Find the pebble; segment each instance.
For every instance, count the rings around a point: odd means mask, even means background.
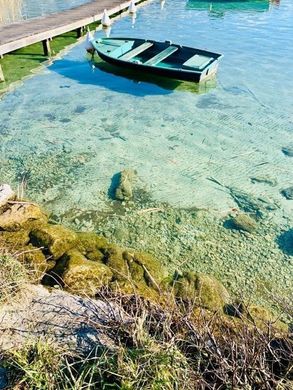
[[[293,186],[292,186],[290,187],[289,187],[285,189],[282,190],[281,193],[285,198],[289,200],[293,200]]]
[[[293,157],[293,146],[286,146],[288,147],[284,147],[283,146],[282,151],[285,155],[289,157]]]

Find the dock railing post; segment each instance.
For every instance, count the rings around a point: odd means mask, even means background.
[[[50,43],[49,39],[45,39],[47,40],[43,40],[42,42],[44,54],[45,56],[49,56],[49,57],[51,56],[51,52]]]
[[[0,63],[0,82],[4,82],[5,80],[4,74],[2,68],[2,67]]]

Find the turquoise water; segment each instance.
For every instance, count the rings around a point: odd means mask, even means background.
[[[10,0],[11,4],[11,10],[7,9],[1,9],[1,6],[8,7],[8,5],[1,5],[0,1],[0,14],[6,16],[3,18],[5,23],[13,22],[25,19],[29,19],[54,13],[73,8],[92,1],[94,0],[48,0],[44,1],[30,0]]]
[[[226,262],[217,263],[217,274],[225,268],[241,269],[246,278],[251,278],[251,265],[263,275],[269,272],[268,279],[277,278],[276,283],[287,285],[292,278],[292,255],[290,243],[280,248],[278,236],[284,233],[286,239],[293,225],[293,201],[285,198],[280,191],[293,185],[293,159],[282,152],[283,147],[293,146],[293,3],[289,0],[282,0],[279,5],[267,4],[264,10],[236,9],[213,12],[209,9],[198,9],[183,1],[166,1],[164,5],[156,0],[139,10],[135,21],[128,16],[115,22],[111,31],[112,36],[131,36],[173,41],[177,43],[203,48],[225,54],[217,74],[217,80],[199,88],[193,84],[126,77],[112,73],[99,64],[95,66],[86,59],[83,44],[78,44],[50,66],[3,97],[0,103],[0,133],[1,137],[0,180],[15,185],[24,183],[26,196],[42,203],[59,218],[82,229],[108,229],[109,234],[115,233],[114,226],[125,229],[133,223],[133,219],[117,220],[96,223],[95,218],[112,213],[108,193],[113,175],[125,168],[135,169],[139,175],[135,186],[152,197],[154,203],[168,202],[174,210],[181,208],[204,208],[213,213],[217,222],[213,221],[221,232],[217,257],[222,257],[221,244],[226,236],[242,247],[242,252],[234,259],[232,243]],[[231,210],[243,208],[236,198],[240,190],[267,208],[267,215],[261,223],[260,233],[249,243],[243,235],[235,236],[223,226],[223,221]],[[176,244],[176,264],[180,263],[181,250],[196,236],[196,228],[189,219],[183,229],[185,239],[177,242],[178,231],[163,244],[162,229],[152,229],[153,237],[159,247]],[[129,238],[117,233],[117,242],[155,251],[148,239],[141,240],[139,228]],[[193,263],[213,273],[213,267],[200,261],[193,255]],[[251,263],[254,249],[259,267]],[[100,37],[106,33],[100,31],[95,34]],[[149,223],[161,223],[157,220]]]

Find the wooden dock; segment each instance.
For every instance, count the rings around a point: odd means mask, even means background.
[[[81,35],[82,29],[86,26],[92,23],[101,21],[103,15],[104,9],[107,9],[109,16],[122,12],[128,9],[130,1],[112,0],[99,0],[68,10],[62,12],[49,15],[6,25],[0,26],[0,57],[4,56],[3,55],[38,42],[43,42],[43,46],[45,55],[50,55],[50,51],[49,40],[56,36],[66,33],[70,31],[76,30],[78,35]]]

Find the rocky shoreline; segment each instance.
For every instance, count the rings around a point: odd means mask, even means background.
[[[32,273],[35,282],[40,283],[48,287],[60,287],[71,293],[92,297],[96,296],[102,288],[125,294],[136,294],[152,301],[163,303],[170,295],[185,302],[192,302],[198,307],[213,311],[219,311],[224,314],[233,303],[233,299],[223,285],[212,276],[200,272],[176,270],[175,272],[169,271],[154,256],[110,243],[107,239],[92,232],[76,232],[61,225],[50,223],[48,216],[38,205],[28,201],[17,199],[13,190],[7,185],[1,185],[0,190],[0,248],[11,253],[17,253],[17,257]],[[253,305],[250,314],[259,312],[257,306]],[[253,222],[245,220],[250,229]],[[266,319],[273,318],[267,311]],[[265,309],[261,308],[260,312],[264,313]]]

